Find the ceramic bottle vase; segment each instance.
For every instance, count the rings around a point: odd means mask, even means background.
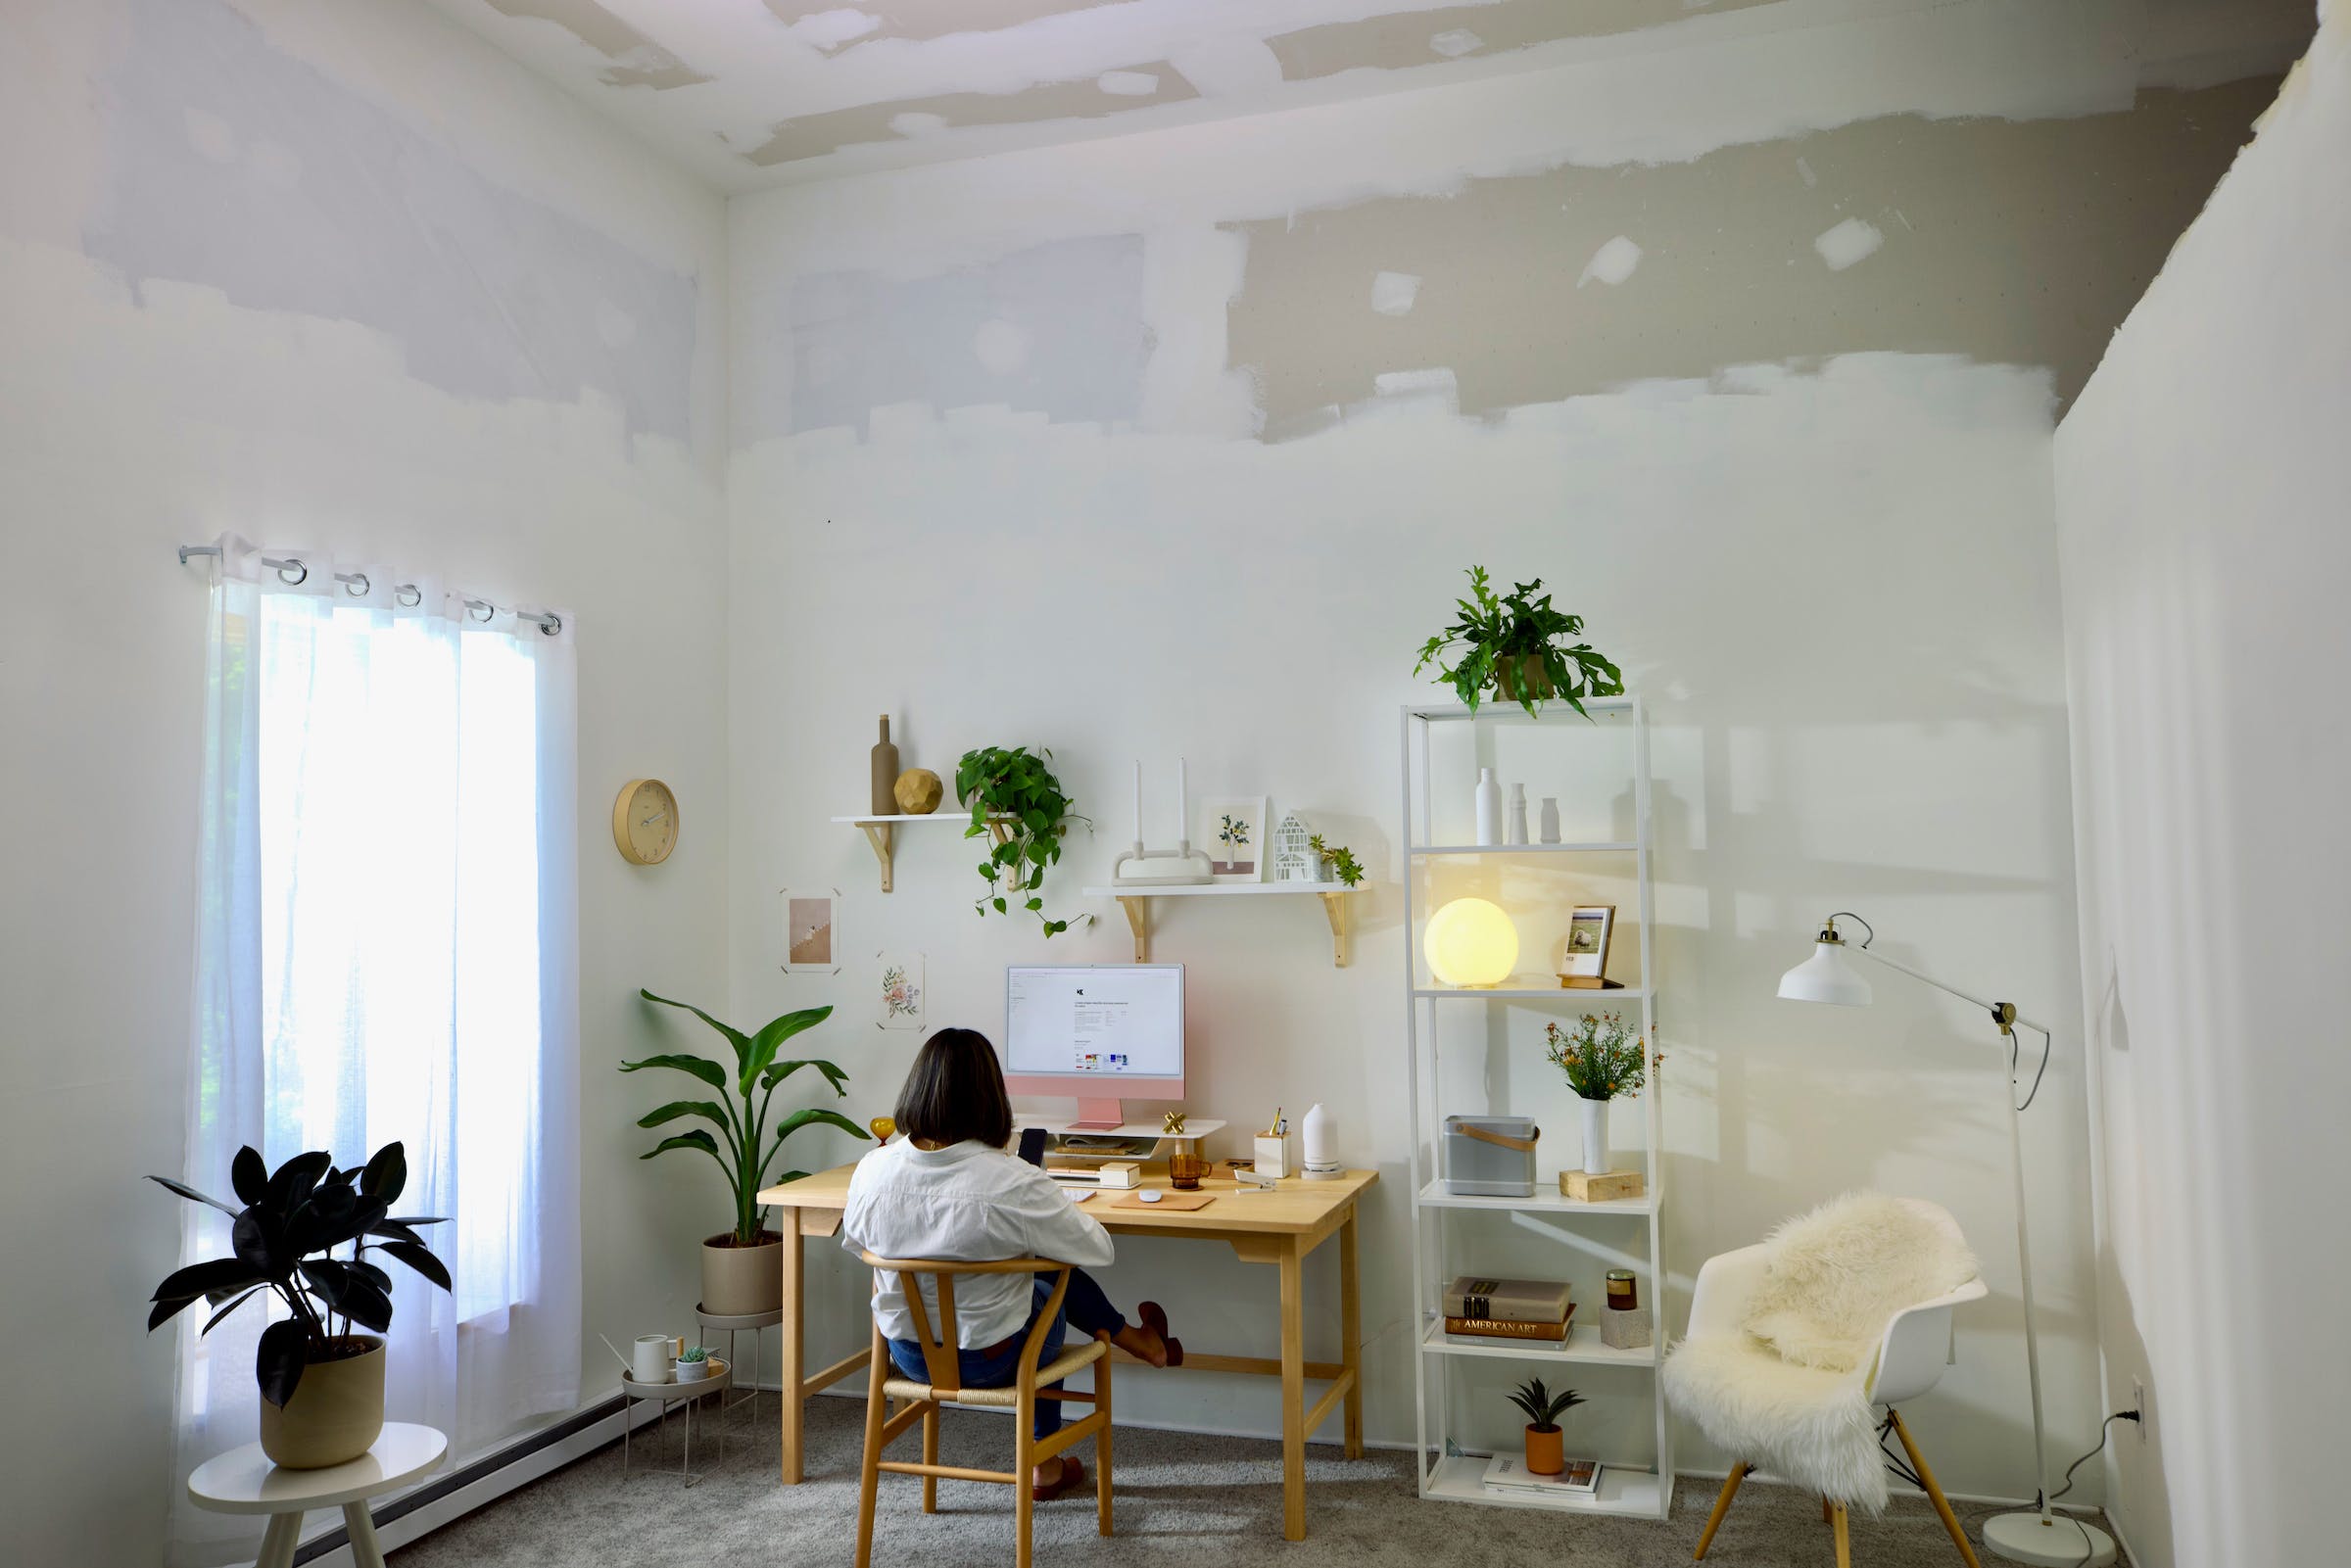
[[[1540,842],[1554,844],[1560,842],[1560,819],[1557,797],[1543,797],[1540,806]]]
[[[1610,1169],[1607,1140],[1607,1123],[1609,1101],[1606,1099],[1578,1098],[1582,1126],[1582,1167],[1585,1173],[1595,1175],[1607,1174]]]
[[[894,794],[894,786],[900,771],[898,751],[890,739],[888,715],[880,716],[879,741],[871,751],[871,813],[876,816],[889,816],[899,811]]]
[[[1503,799],[1501,786],[1491,768],[1481,768],[1475,797],[1476,842],[1480,845],[1500,845],[1503,840]]]
[[[1528,828],[1527,805],[1523,784],[1513,784],[1511,787],[1509,799],[1506,832],[1506,843],[1513,845],[1525,845],[1528,841]]]

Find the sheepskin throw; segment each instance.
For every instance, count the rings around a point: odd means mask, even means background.
[[[1843,1373],[1860,1367],[1875,1354],[1890,1318],[1904,1307],[1946,1294],[1977,1275],[1977,1261],[1961,1237],[1936,1217],[1880,1193],[1849,1194],[1781,1224],[1766,1241],[1768,1259],[1764,1279],[1749,1303],[1744,1327],[1787,1362]]]
[[[1947,1294],[1977,1274],[1975,1259],[1945,1215],[1866,1192],[1841,1198],[1780,1226],[1766,1242],[1765,1264],[1739,1319],[1743,1329],[1685,1340],[1673,1349],[1662,1370],[1668,1399],[1722,1449],[1804,1488],[1875,1515],[1889,1497],[1869,1390],[1877,1351],[1892,1316],[1905,1307]]]

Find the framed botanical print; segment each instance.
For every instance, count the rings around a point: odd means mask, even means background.
[[[1268,796],[1208,796],[1200,803],[1192,833],[1192,847],[1209,855],[1214,882],[1253,882],[1262,880],[1266,862]]]

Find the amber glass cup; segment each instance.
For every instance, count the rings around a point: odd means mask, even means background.
[[[1178,1153],[1170,1157],[1169,1165],[1171,1185],[1178,1191],[1197,1191],[1202,1180],[1213,1168],[1211,1161],[1196,1155]]]

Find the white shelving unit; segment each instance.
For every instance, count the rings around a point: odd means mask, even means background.
[[[1638,696],[1586,700],[1597,727],[1630,733],[1630,777],[1615,782],[1629,790],[1634,837],[1494,846],[1440,841],[1435,791],[1469,801],[1476,777],[1432,776],[1432,736],[1439,727],[1469,725],[1475,755],[1486,757],[1490,726],[1540,724],[1548,743],[1572,744],[1591,731],[1564,703],[1553,702],[1536,722],[1514,705],[1412,705],[1403,711],[1403,821],[1408,862],[1405,879],[1408,1076],[1413,1121],[1414,1285],[1422,1326],[1415,1354],[1417,1470],[1422,1497],[1557,1511],[1666,1519],[1673,1499],[1672,1432],[1656,1368],[1666,1338],[1663,1305],[1667,1272],[1662,1248],[1662,1085],[1654,1070],[1638,1101],[1647,1124],[1640,1162],[1647,1189],[1640,1198],[1582,1204],[1542,1188],[1526,1199],[1454,1195],[1446,1189],[1439,1166],[1443,1115],[1439,1100],[1439,1017],[1457,1021],[1464,1003],[1558,1004],[1563,1021],[1585,1011],[1639,1009],[1641,1036],[1655,1051],[1657,1042],[1649,754],[1645,708]],[[1628,858],[1636,904],[1630,920],[1620,908],[1610,951],[1611,966],[1629,937],[1639,950],[1638,981],[1617,989],[1562,988],[1551,974],[1518,974],[1495,988],[1441,987],[1424,974],[1419,950],[1432,870],[1461,863],[1459,856],[1507,878],[1519,866],[1555,876],[1585,856],[1622,882]],[[1654,1430],[1654,1454],[1646,1471],[1606,1453],[1598,1493],[1587,1497],[1534,1497],[1491,1495],[1483,1488],[1484,1458],[1451,1454],[1454,1372],[1491,1361],[1509,1362],[1511,1375],[1541,1376],[1543,1364],[1624,1368],[1648,1379]],[[1522,1255],[1545,1246],[1581,1247],[1579,1226],[1593,1227],[1589,1251],[1624,1267],[1630,1228],[1646,1231],[1647,1258],[1635,1260],[1652,1325],[1651,1346],[1622,1352],[1602,1345],[1596,1320],[1577,1323],[1563,1346],[1460,1344],[1445,1334],[1438,1298],[1449,1266],[1448,1224],[1465,1211],[1527,1215],[1512,1232],[1520,1258],[1480,1259],[1473,1265],[1496,1273],[1544,1272]],[[1578,1316],[1597,1313],[1598,1304],[1579,1295]],[[1544,1229],[1577,1231],[1547,1243]]]

